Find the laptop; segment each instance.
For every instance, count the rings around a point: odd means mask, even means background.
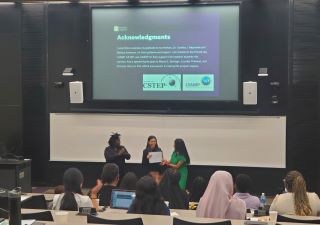
[[[129,208],[135,197],[135,191],[121,190],[117,189],[113,189],[112,192],[111,197],[110,208],[119,209],[129,209]]]

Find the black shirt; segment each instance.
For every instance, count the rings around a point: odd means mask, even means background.
[[[107,163],[114,163],[118,165],[119,169],[119,174],[121,178],[124,175],[125,171],[125,162],[126,158],[128,161],[131,157],[131,156],[128,152],[124,146],[119,146],[118,148],[110,146],[109,146],[105,148],[104,155]],[[120,152],[123,148],[124,150],[124,151],[121,155]]]
[[[157,171],[159,172],[164,168],[158,163],[149,163],[149,159],[147,157],[150,152],[162,152],[161,148],[157,148],[153,149],[149,148],[145,148],[147,149],[143,150],[142,163],[146,168],[147,172],[153,171]]]
[[[116,188],[115,186],[108,185],[104,185],[98,193],[99,203],[100,206],[110,206],[112,190]]]

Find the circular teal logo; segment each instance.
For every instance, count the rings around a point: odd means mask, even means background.
[[[174,86],[176,82],[174,79],[171,79],[169,82],[170,87],[171,86]]]
[[[209,85],[211,82],[211,80],[209,76],[204,76],[201,81],[203,85]]]

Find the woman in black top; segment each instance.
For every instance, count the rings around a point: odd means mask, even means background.
[[[145,176],[141,178],[140,178],[136,186],[136,196],[131,205],[129,208],[128,213],[142,214],[163,215],[170,215],[170,211],[169,209],[161,198],[159,192],[157,184],[153,178],[149,176]]]
[[[190,202],[199,202],[201,197],[202,197],[205,191],[207,186],[207,182],[205,181],[203,177],[199,176],[195,178],[192,183],[189,195]]]
[[[131,156],[128,152],[125,147],[121,145],[120,140],[120,134],[116,133],[112,134],[108,142],[109,146],[105,148],[104,154],[106,161],[106,163],[115,163],[119,168],[119,172],[120,178],[124,175],[125,171],[125,160],[129,160],[131,157]]]
[[[172,209],[188,209],[189,207],[189,199],[187,193],[179,187],[180,174],[179,171],[178,171],[174,169],[170,168],[165,171],[159,186],[160,193],[164,200],[169,202],[169,208]]]
[[[161,173],[162,166],[160,165],[160,161],[159,163],[150,163],[149,160],[150,160],[152,156],[150,153],[153,152],[162,152],[161,147],[160,149],[157,142],[157,138],[154,136],[152,135],[148,137],[148,139],[146,149],[143,150],[142,162],[142,166],[143,164],[145,166],[148,173],[151,173],[152,176],[157,175],[160,171]],[[155,173],[157,174],[154,174]]]

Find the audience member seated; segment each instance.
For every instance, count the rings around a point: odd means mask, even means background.
[[[207,184],[203,177],[199,176],[193,180],[189,194],[189,198],[190,202],[199,202],[201,197],[202,197],[206,189],[207,185]]]
[[[208,185],[204,194],[200,200],[196,213],[197,217],[213,218],[230,219],[245,219],[246,213],[246,208],[245,203],[243,200],[233,197],[233,180],[231,174],[225,171],[216,171],[211,177]]]
[[[159,185],[162,179],[163,175],[167,168],[163,166],[160,166],[158,172],[151,171],[147,174],[150,176],[156,181],[157,185]]]
[[[290,171],[286,176],[284,182],[287,193],[281,194],[276,196],[271,205],[270,210],[276,211],[280,214],[286,214],[302,216],[317,216],[320,211],[320,200],[317,194],[313,193],[307,193],[306,184],[304,179],[300,172],[296,171]]]
[[[123,190],[136,190],[137,177],[134,172],[129,172],[125,174],[120,183],[120,184],[119,188]]]
[[[144,176],[138,180],[136,187],[136,196],[131,205],[128,211],[128,213],[142,214],[163,215],[170,215],[170,211],[169,209],[161,198],[160,195],[157,184],[154,179],[150,176]]]
[[[249,209],[259,209],[260,203],[259,197],[253,196],[249,193],[252,191],[252,187],[253,183],[250,177],[246,174],[239,174],[236,179],[236,192],[233,196],[243,200],[246,204],[246,208]]]
[[[75,168],[71,168],[67,170],[66,170],[63,177],[64,191],[64,193],[57,195],[54,196],[53,201],[53,210],[60,210],[77,211],[79,207],[93,207],[93,204],[90,198],[87,196],[82,195],[82,190],[81,192],[82,185],[84,180],[81,171]]]
[[[164,200],[169,202],[169,208],[172,209],[188,209],[189,207],[189,201],[187,193],[179,187],[180,175],[180,173],[176,170],[171,168],[166,170],[161,181],[159,185],[159,190],[161,195],[164,199]]]
[[[94,199],[98,198],[99,200],[99,205],[102,206],[109,206],[110,204],[112,190],[116,188],[119,180],[119,168],[116,164],[112,163],[106,163],[103,168],[101,179],[98,179],[97,182],[96,186],[91,189],[91,198]]]

